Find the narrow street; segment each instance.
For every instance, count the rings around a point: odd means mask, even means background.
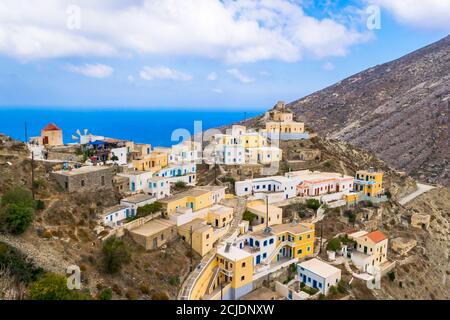
[[[189,300],[190,295],[192,290],[195,285],[198,278],[209,264],[215,256],[217,250],[216,246],[205,256],[204,256],[199,264],[189,275],[184,282],[180,290],[178,298],[180,300]],[[218,243],[219,246],[225,244],[226,242],[233,241],[238,234],[239,228],[239,224],[241,223],[246,207],[246,200],[242,198],[238,197],[237,202],[234,213],[234,218],[227,233],[223,237]]]

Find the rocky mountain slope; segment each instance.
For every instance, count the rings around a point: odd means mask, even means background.
[[[450,186],[450,170],[449,166],[450,152],[449,112],[450,106],[450,35],[442,40],[394,61],[376,66],[346,79],[332,86],[292,103],[287,106],[296,113],[297,117],[305,122],[321,135],[345,141],[374,152],[377,156],[396,168],[407,172],[420,180]]]

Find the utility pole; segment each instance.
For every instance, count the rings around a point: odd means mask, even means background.
[[[31,188],[33,200],[35,199],[34,181],[34,152],[32,149],[31,154],[31,184]]]
[[[321,223],[321,227],[320,244],[319,253],[320,255],[322,251],[323,241],[323,225],[324,221],[322,219]]]
[[[269,196],[267,194],[266,196],[266,228],[270,227],[269,226],[269,207],[268,200]]]
[[[190,269],[191,273],[193,269],[193,241],[192,237],[193,233],[193,227],[191,224],[190,229]]]

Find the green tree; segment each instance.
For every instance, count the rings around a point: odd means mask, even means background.
[[[16,187],[9,190],[3,194],[1,201],[1,206],[6,208],[9,204],[13,204],[24,207],[30,207],[34,208],[35,206],[35,202],[32,197],[32,193],[28,190],[22,187]]]
[[[28,207],[23,207],[13,204],[9,204],[4,211],[4,221],[6,229],[11,233],[16,234],[20,234],[24,232],[29,226],[32,223],[34,210]]]
[[[63,276],[50,273],[47,273],[39,279],[31,284],[28,294],[28,298],[31,300],[86,300],[91,297],[76,290],[70,290],[67,285],[67,279]]]
[[[162,204],[159,202],[153,202],[155,203],[148,204],[142,207],[139,207],[137,211],[137,216],[140,217],[144,217],[154,213],[158,212],[162,210]]]
[[[107,288],[103,290],[99,293],[98,300],[111,300],[112,298],[112,290],[111,288]]]
[[[187,183],[183,181],[177,181],[174,185],[176,189],[185,189],[187,187]]]
[[[315,199],[308,199],[306,203],[306,206],[311,209],[315,211],[320,208],[320,204],[319,200]]]
[[[110,237],[112,238],[107,239],[104,244],[102,250],[102,261],[104,270],[108,273],[113,274],[119,272],[121,269],[123,264],[129,263],[131,261],[131,257],[128,249],[124,242],[120,240],[115,237]]]
[[[245,220],[251,223],[256,217],[257,216],[253,213],[247,210],[246,210],[243,215],[243,220]]]
[[[14,234],[20,234],[24,232],[33,221],[33,217],[36,207],[36,202],[33,200],[31,192],[21,187],[16,187],[9,190],[2,196],[0,208],[0,226],[2,226],[4,230]]]
[[[331,240],[330,240],[327,245],[327,249],[328,251],[332,251],[336,252],[340,250],[341,248],[341,242],[339,238],[335,238]]]

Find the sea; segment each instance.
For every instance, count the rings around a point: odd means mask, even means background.
[[[64,143],[74,143],[78,141],[73,139],[73,135],[77,136],[77,130],[82,133],[86,132],[96,135],[126,140],[131,140],[138,143],[148,143],[154,146],[163,146],[167,147],[177,143],[181,140],[180,136],[193,135],[205,130],[231,124],[260,114],[263,112],[211,111],[159,110],[127,109],[84,109],[80,110],[72,109],[40,108],[10,108],[0,107],[0,132],[18,140],[25,141],[25,137],[39,136],[41,129],[49,123],[54,123],[63,130]]]

